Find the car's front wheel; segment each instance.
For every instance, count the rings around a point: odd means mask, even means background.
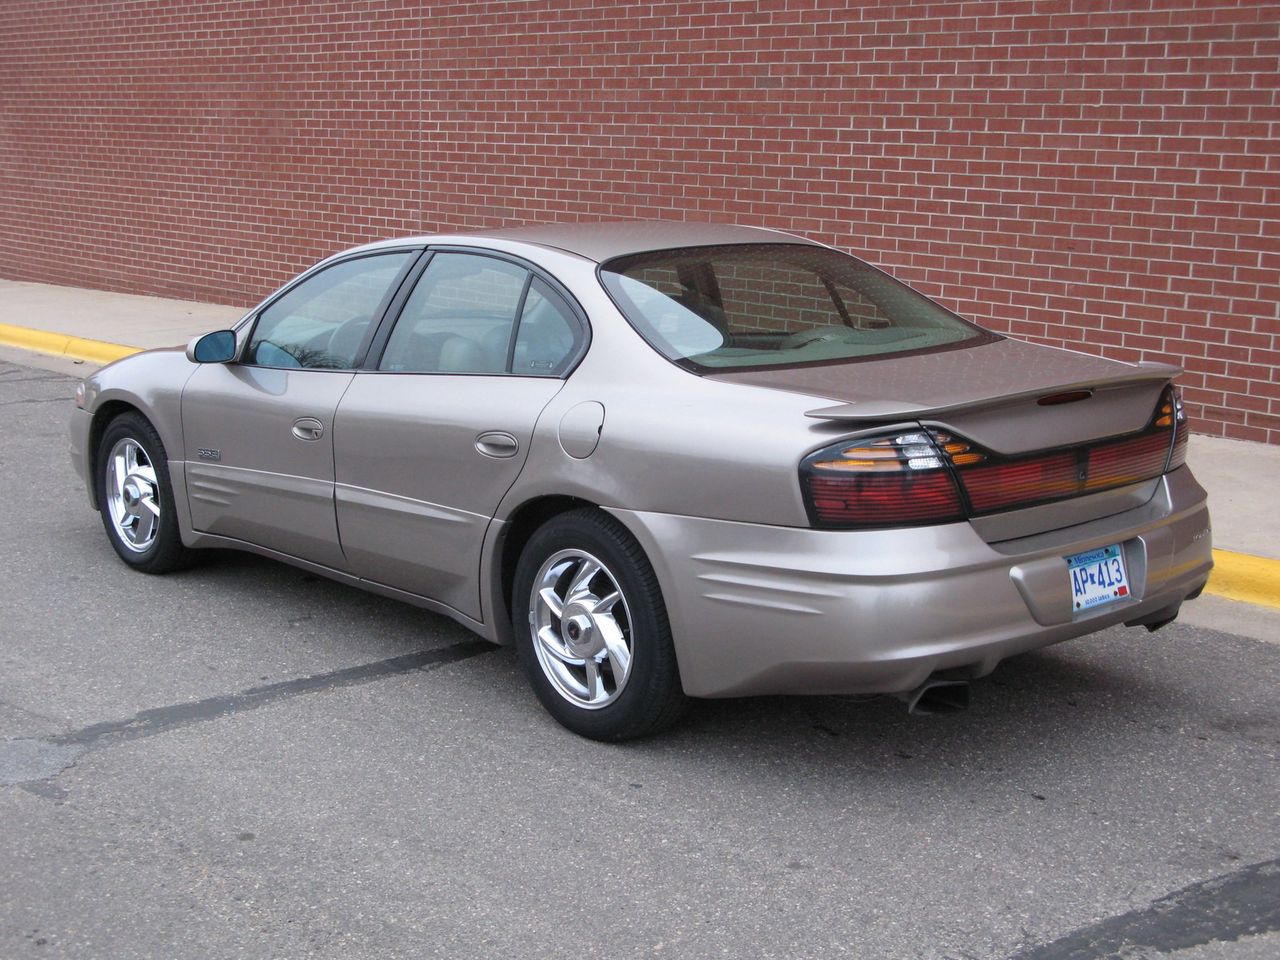
[[[98,446],[96,479],[101,516],[109,539],[117,554],[130,566],[147,573],[167,573],[190,566],[198,554],[184,546],[181,540],[164,446],[154,428],[141,414],[130,412],[115,417],[104,430]]]
[[[675,723],[686,707],[663,599],[653,570],[639,545],[618,521],[597,510],[575,510],[555,517],[531,536],[522,553],[514,576],[513,609],[517,648],[524,669],[543,706],[565,727],[592,740],[618,741],[648,735]]]

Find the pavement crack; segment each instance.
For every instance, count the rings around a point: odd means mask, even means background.
[[[56,397],[36,398],[28,398],[0,401],[0,407],[14,405],[49,403],[65,403],[69,402],[71,398],[63,396]]]
[[[0,368],[0,382],[11,383],[56,382],[65,382],[75,380],[73,376],[57,374],[47,375],[25,376],[26,368],[16,367]]]
[[[12,785],[50,779],[72,765],[83,752],[94,747],[153,736],[190,725],[215,720],[301,695],[367,683],[384,677],[415,671],[427,671],[497,649],[491,644],[477,639],[433,649],[291,680],[255,687],[236,693],[144,710],[129,718],[92,724],[67,733],[40,739],[34,738],[0,741],[0,784]]]
[[[1147,906],[1099,921],[1051,942],[1015,953],[1008,960],[1093,960],[1131,956],[1144,947],[1163,954],[1217,942],[1280,931],[1280,858],[1248,865],[1235,872],[1189,885],[1157,900]]]
[[[324,673],[251,688],[238,693],[145,710],[127,719],[94,724],[69,733],[50,738],[50,742],[59,745],[93,746],[105,741],[125,741],[156,735],[176,728],[217,719],[239,712],[255,709],[283,699],[310,693],[366,683],[386,676],[418,670],[428,670],[494,649],[491,644],[475,640]]]

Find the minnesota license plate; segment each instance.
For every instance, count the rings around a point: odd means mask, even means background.
[[[1120,545],[1115,544],[1066,557],[1072,590],[1073,610],[1077,613],[1128,598],[1130,594],[1126,570]]]

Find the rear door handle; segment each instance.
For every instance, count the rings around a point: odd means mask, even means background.
[[[511,458],[516,455],[519,450],[519,443],[516,437],[503,431],[491,431],[480,434],[476,439],[475,447],[481,454],[492,458],[501,459]]]
[[[316,418],[304,417],[295,421],[292,427],[292,434],[299,439],[306,441],[314,441],[320,439],[324,432],[324,425]]]

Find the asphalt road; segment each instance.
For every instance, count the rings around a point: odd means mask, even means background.
[[[543,715],[508,651],[484,646],[449,621],[252,557],[220,553],[198,570],[162,579],[132,573],[114,557],[66,459],[71,378],[0,362],[0,958],[444,957],[478,958],[631,957],[1093,958],[1097,957],[1272,958],[1280,954],[1280,646],[1178,622],[1157,634],[1119,629],[1008,662],[974,690],[974,707],[952,718],[910,718],[896,701],[804,698],[706,702],[673,734],[633,745],[605,746],[574,738]]]

